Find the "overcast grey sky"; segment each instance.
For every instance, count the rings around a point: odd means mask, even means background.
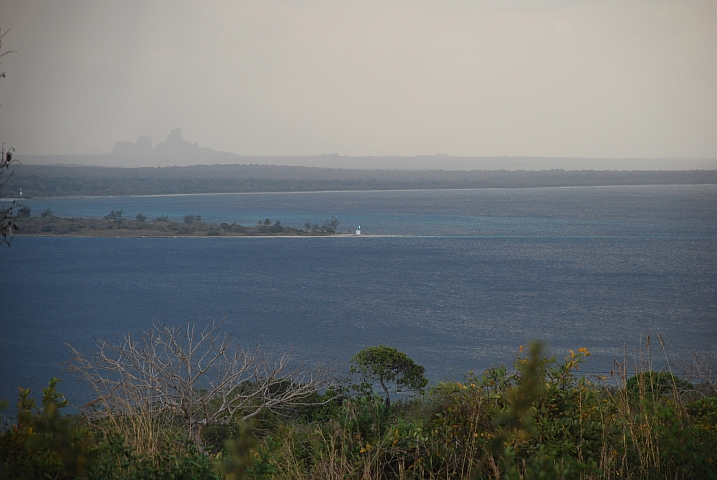
[[[11,29],[2,47],[18,52],[0,59],[7,78],[0,80],[0,139],[25,154],[109,152],[116,141],[151,135],[155,146],[175,127],[181,127],[186,140],[219,150],[248,155],[323,154],[359,155],[554,156],[585,157],[717,157],[717,0],[624,0],[260,1],[202,1],[0,0],[0,29]]]

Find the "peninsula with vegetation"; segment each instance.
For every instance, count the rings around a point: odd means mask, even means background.
[[[339,220],[333,217],[321,223],[306,222],[303,229],[285,226],[278,220],[264,219],[251,226],[246,226],[235,223],[208,224],[203,221],[201,215],[189,214],[184,216],[181,222],[175,221],[166,216],[160,216],[151,221],[143,213],[138,213],[133,219],[125,218],[123,210],[113,210],[103,218],[69,218],[56,216],[49,208],[36,217],[32,217],[30,207],[23,205],[18,208],[16,223],[19,228],[14,235],[51,236],[131,237],[209,237],[272,236],[322,236],[338,234]]]

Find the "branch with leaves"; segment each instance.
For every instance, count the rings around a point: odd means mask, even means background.
[[[361,383],[354,385],[354,389],[366,393],[372,392],[374,383],[378,383],[384,392],[386,405],[390,405],[390,398],[389,387],[393,385],[396,392],[408,390],[422,392],[429,381],[424,377],[425,368],[417,364],[404,353],[394,348],[381,345],[360,350],[351,360],[350,372],[359,376]]]

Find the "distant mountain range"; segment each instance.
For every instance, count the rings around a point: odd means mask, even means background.
[[[166,140],[159,143],[156,147],[152,148],[152,141],[150,136],[140,136],[135,144],[127,141],[120,141],[116,143],[112,151],[109,155],[112,157],[137,159],[146,159],[154,157],[161,157],[167,159],[171,159],[175,158],[186,159],[204,160],[215,157],[236,157],[236,155],[207,148],[200,147],[196,142],[192,143],[182,138],[182,132],[181,128],[176,128],[171,131]]]
[[[64,165],[118,167],[159,167],[205,165],[267,165],[369,170],[433,170],[456,171],[486,170],[533,171],[559,169],[575,171],[582,170],[656,171],[661,170],[717,170],[717,158],[660,158],[656,159],[626,158],[504,157],[455,157],[446,155],[392,156],[367,156],[357,157],[334,154],[299,156],[248,156],[218,151],[211,148],[201,147],[182,138],[182,129],[176,128],[171,131],[166,139],[153,147],[151,136],[140,136],[136,142],[122,141],[117,142],[110,154],[24,156],[19,152],[16,156],[24,165]]]

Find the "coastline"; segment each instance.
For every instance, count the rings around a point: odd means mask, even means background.
[[[220,235],[198,234],[190,234],[182,235],[172,234],[140,235],[132,233],[119,235],[115,234],[107,234],[103,231],[97,234],[91,235],[84,233],[31,233],[23,234],[19,232],[12,235],[15,237],[34,237],[38,238],[45,237],[89,238],[189,238],[298,238],[339,238],[362,237],[378,237],[382,235],[358,235],[350,233],[344,233],[322,234],[307,233],[299,235],[283,234],[226,234]]]
[[[307,224],[306,229],[283,226],[279,220],[272,222],[268,219],[252,226],[245,226],[235,223],[208,224],[202,221],[200,215],[186,215],[183,223],[171,221],[166,217],[159,217],[155,220],[148,220],[140,213],[135,220],[124,219],[122,210],[112,212],[103,218],[71,218],[55,216],[49,208],[39,217],[29,217],[29,208],[24,212],[19,208],[19,214],[25,213],[25,216],[20,216],[15,220],[19,228],[13,236],[30,236],[43,237],[52,236],[98,238],[161,238],[252,237],[293,237],[359,236],[350,231],[346,232],[337,231],[339,221],[334,218],[322,224]]]

